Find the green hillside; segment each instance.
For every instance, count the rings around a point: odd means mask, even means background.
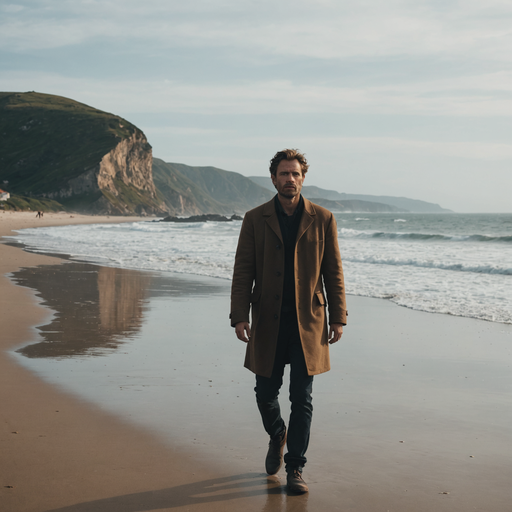
[[[63,210],[63,205],[56,201],[50,199],[27,197],[26,196],[12,195],[9,199],[0,203],[0,209],[4,210],[23,211],[30,211],[57,212]]]
[[[424,201],[402,197],[341,193],[334,190],[323,189],[316,186],[305,185],[302,190],[303,195],[309,199],[319,198],[330,201],[343,203],[347,209],[364,208],[360,211],[379,211],[384,212],[393,211],[431,213],[451,212],[452,211],[441,207],[437,204],[431,203]],[[269,176],[250,176],[249,179],[263,187],[273,191],[274,189]],[[371,207],[365,203],[373,203],[377,206]],[[381,205],[387,205],[393,207],[390,209]],[[337,208],[334,204],[332,208]],[[376,209],[367,209],[369,207]]]
[[[33,92],[21,93],[1,92],[0,97],[0,132],[2,139],[0,150],[0,185],[13,196],[23,196],[23,201],[4,205],[11,208],[30,207],[31,200],[53,199],[67,209],[91,213],[115,214],[152,213],[166,213],[164,206],[157,198],[151,174],[152,149],[141,130],[125,119],[64,97]],[[42,204],[47,211],[51,206]]]
[[[153,179],[160,198],[165,202],[171,214],[176,215],[184,214],[188,215],[200,213],[230,213],[231,209],[226,210],[226,206],[216,201],[211,197],[205,193],[192,181],[174,168],[172,164],[169,164],[158,158],[153,158]]]
[[[70,180],[80,175],[86,169],[95,165],[123,139],[129,137],[137,128],[127,121],[119,117],[66,98],[34,92],[24,93],[10,93],[2,92],[0,96],[0,131],[3,141],[0,150],[0,180],[9,182],[7,187],[10,192],[25,195],[39,195],[57,190]]]
[[[0,150],[0,184],[13,195],[37,198],[47,197],[55,199],[69,209],[102,213],[130,213],[138,211],[162,211],[154,193],[136,188],[132,183],[119,179],[118,175],[112,176],[112,184],[106,188],[101,188],[89,178],[88,186],[71,188],[69,183],[78,178],[82,181],[85,171],[97,169],[103,157],[117,147],[119,143],[137,134],[139,149],[151,161],[151,147],[145,140],[143,133],[134,125],[120,117],[64,97],[33,92],[21,93],[1,92],[0,97],[0,132],[2,139]],[[151,168],[149,163],[147,181],[152,188]]]
[[[322,198],[307,197],[314,203],[315,203],[328,209],[333,212],[339,212],[384,213],[382,212],[393,213],[406,212],[408,211],[388,204],[361,200],[351,200],[335,201]]]
[[[213,167],[194,167],[176,163],[167,163],[154,157],[153,162],[153,177],[155,184],[167,206],[175,213],[182,213],[175,208],[182,203],[186,214],[199,213],[211,213],[230,214],[234,212],[242,213],[270,199],[274,194],[266,190],[239,173],[227,171]]]

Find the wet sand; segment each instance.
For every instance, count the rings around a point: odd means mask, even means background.
[[[7,351],[37,338],[33,326],[50,319],[49,311],[37,305],[37,299],[31,290],[13,285],[5,275],[22,267],[42,265],[61,265],[62,259],[28,253],[18,248],[0,244],[0,370],[0,410],[1,426],[0,503],[2,512],[49,511],[64,508],[68,510],[104,510],[115,511],[165,509],[164,502],[171,508],[203,503],[204,499],[191,497],[204,491],[205,482],[220,476],[194,463],[189,455],[162,443],[141,429],[137,429],[52,385],[46,384],[33,374],[17,364]],[[32,213],[7,213],[0,213],[0,236],[11,235],[11,230],[44,225],[131,221],[140,219],[75,216],[60,214],[47,214],[40,220]],[[98,500],[106,500],[104,505],[93,504]]]
[[[309,496],[288,496],[282,487],[285,473],[269,478],[261,471],[267,443],[252,399],[253,376],[241,367],[243,348],[234,338],[226,320],[229,283],[182,277],[175,278],[73,263],[62,265],[62,260],[33,254],[0,243],[0,318],[2,327],[0,365],[1,434],[0,499],[3,511],[79,511],[202,510],[314,511],[321,510],[388,511],[469,511],[504,512],[510,510],[512,467],[511,398],[512,388],[511,366],[512,326],[410,311],[381,300],[350,297],[350,323],[341,342],[332,348],[332,371],[315,379],[312,439],[304,475],[310,486]],[[72,345],[78,334],[89,342],[84,352],[99,354],[95,360],[118,361],[105,372],[65,361],[70,355],[83,356],[85,347]],[[163,360],[172,361],[172,374],[163,385],[146,386]],[[13,285],[4,275],[22,266],[46,266],[16,273],[15,278],[23,287]],[[145,361],[141,344],[150,340],[157,357]],[[29,341],[37,341],[15,357],[9,351]],[[1,220],[0,235],[17,222]],[[126,369],[143,368],[140,382]],[[39,224],[26,216],[24,228]],[[44,221],[66,223],[66,217],[51,220],[49,214]],[[63,284],[74,278],[71,295]],[[105,382],[114,383],[112,393],[106,392]],[[96,223],[97,218],[76,220]],[[46,356],[49,367],[40,365]]]

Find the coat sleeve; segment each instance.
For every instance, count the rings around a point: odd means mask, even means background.
[[[327,297],[329,317],[329,323],[340,323],[346,326],[348,313],[346,307],[345,289],[342,263],[339,249],[337,227],[336,221],[332,213],[330,219],[326,227],[325,238],[325,247],[321,270]]]
[[[251,302],[251,294],[255,277],[256,269],[254,227],[252,222],[248,215],[246,215],[242,224],[236,252],[231,292],[231,303],[230,322],[233,327],[239,322],[249,322],[249,314]]]

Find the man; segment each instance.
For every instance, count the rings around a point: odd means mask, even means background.
[[[276,474],[282,465],[284,445],[287,444],[288,451],[284,458],[287,474],[287,485],[290,491],[300,493],[307,492],[308,488],[302,477],[302,470],[307,460],[305,454],[308,447],[312,414],[312,388],[313,376],[330,370],[329,344],[337,342],[341,337],[347,316],[342,267],[338,244],[336,223],[332,213],[302,197],[301,191],[308,165],[306,158],[298,150],[286,149],[277,153],[270,163],[271,178],[278,194],[270,201],[248,212],[243,221],[236,254],[232,286],[230,319],[238,338],[247,344],[245,366],[256,374],[256,401],[270,442],[265,464],[267,474]],[[291,411],[288,428],[281,417],[278,396],[285,366],[290,363],[290,389]],[[326,307],[329,311],[329,330],[326,318]],[[252,307],[252,325],[249,324],[249,312]]]

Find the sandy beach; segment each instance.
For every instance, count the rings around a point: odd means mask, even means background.
[[[6,274],[25,266],[62,264],[62,259],[32,254],[11,246],[0,244],[0,324],[2,328],[0,360],[1,445],[2,461],[0,468],[0,502],[2,511],[10,512],[58,510],[64,507],[68,510],[145,510],[145,497],[155,504],[152,493],[175,487],[179,490],[169,500],[172,509],[180,503],[187,505],[189,491],[200,492],[204,482],[217,476],[193,462],[187,454],[163,445],[144,432],[69,396],[65,393],[44,382],[14,363],[5,351],[35,338],[33,326],[43,321],[50,313],[38,305],[31,291],[12,285]],[[115,218],[62,214],[45,214],[43,219],[35,219],[35,214],[26,212],[12,213],[0,213],[0,236],[10,235],[13,229],[74,223],[89,223],[133,221],[141,218]],[[116,497],[137,495],[126,508],[126,502],[116,503]],[[96,500],[108,500],[114,499],[102,507],[86,503]],[[163,510],[166,496],[155,499],[161,501]]]
[[[242,368],[243,348],[236,342],[227,321],[229,282],[184,277],[164,279],[137,272],[86,266],[0,244],[0,376],[1,424],[0,509],[7,512],[50,511],[83,512],[95,511],[206,510],[407,512],[456,511],[506,512],[510,511],[512,469],[511,396],[512,326],[413,311],[382,300],[349,296],[350,323],[341,342],[332,348],[332,371],[315,379],[312,439],[305,474],[311,493],[303,496],[286,495],[284,472],[268,478],[262,468],[267,443],[252,399],[252,376]],[[36,373],[20,362],[20,357],[39,357],[37,344],[15,358],[11,350],[39,341],[46,331],[33,328],[45,324],[49,333],[67,315],[51,315],[64,310],[74,301],[86,304],[92,285],[99,290],[98,307],[91,306],[82,327],[77,319],[69,329],[79,329],[92,348],[126,353],[126,360],[141,361],[139,341],[151,339],[157,354],[175,357],[167,342],[170,331],[180,349],[175,388],[131,389],[128,394],[105,397],[101,371],[92,376],[85,365],[74,369],[75,383],[63,374],[58,378]],[[10,235],[13,229],[47,225],[131,221],[141,218],[92,217],[66,214],[47,214],[40,220],[32,213],[0,213],[0,236]],[[52,358],[79,351],[71,331]],[[50,268],[60,294],[41,285]],[[72,275],[81,277],[73,288],[74,300],[62,287]],[[206,346],[204,332],[190,328],[198,319],[210,329]],[[123,385],[124,367],[116,374],[109,370],[108,378]],[[6,274],[41,266],[39,270],[17,273],[18,287]],[[90,318],[108,334],[99,341]],[[146,361],[145,377],[153,376],[156,362]],[[221,363],[213,365],[214,354],[220,354]],[[167,324],[161,323],[162,311],[167,312]],[[165,403],[174,415],[164,415]],[[79,319],[75,309],[68,317]],[[199,313],[191,313],[191,302]],[[192,372],[190,360],[198,364]]]

